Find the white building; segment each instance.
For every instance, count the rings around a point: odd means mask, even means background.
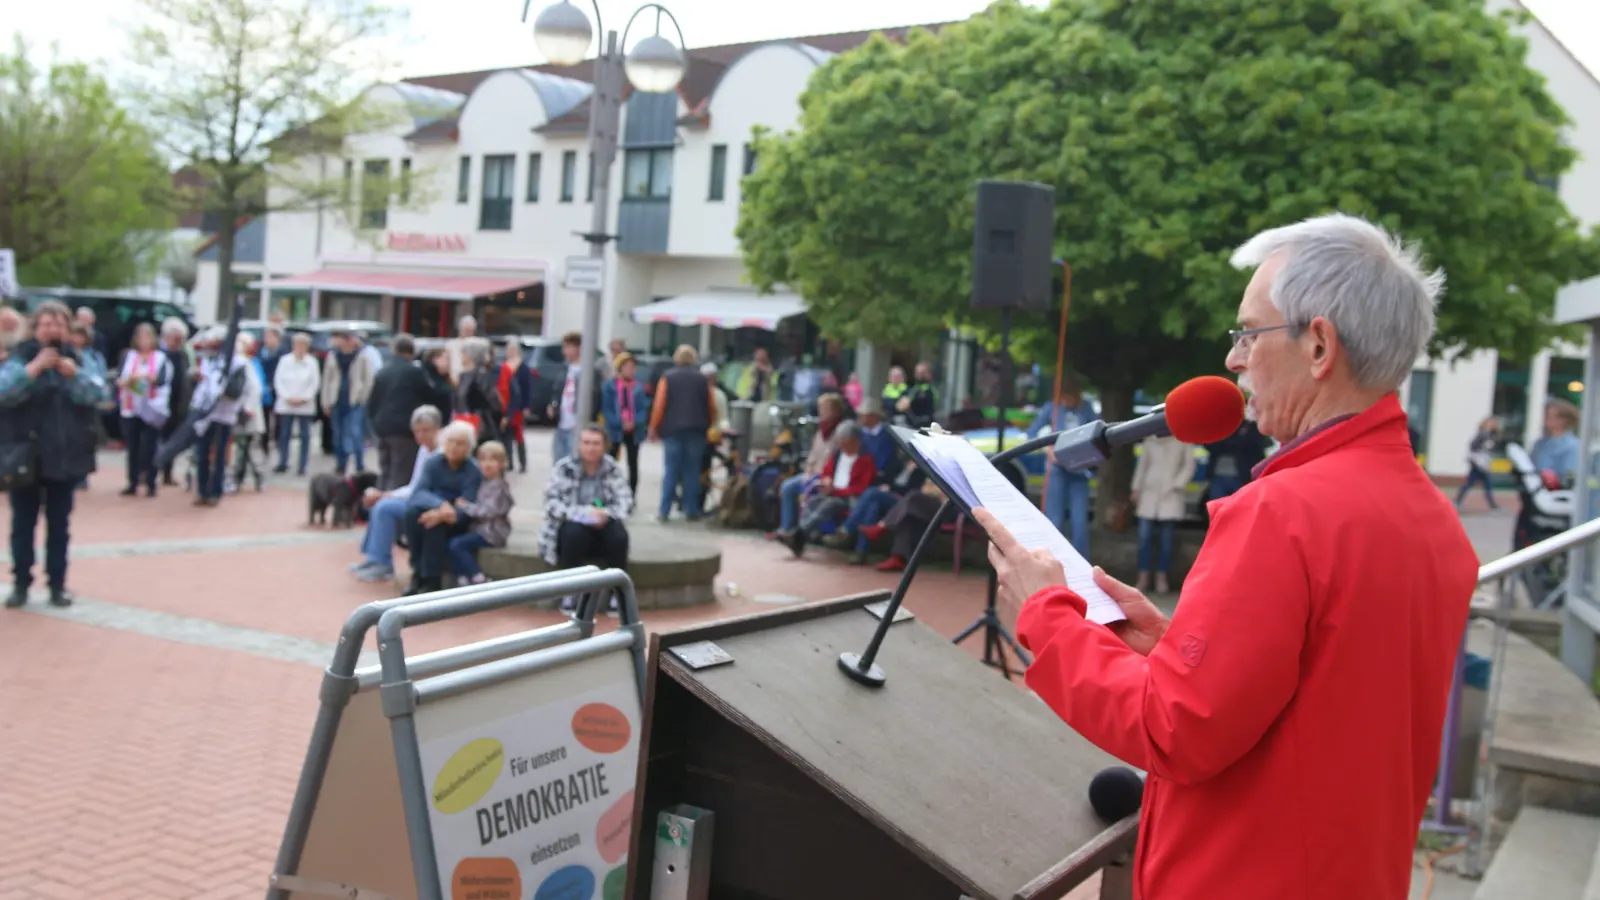
[[[1560,346],[1539,354],[1527,365],[1518,365],[1491,351],[1474,354],[1452,364],[1421,361],[1404,394],[1414,425],[1423,433],[1427,468],[1435,476],[1455,477],[1466,474],[1466,448],[1479,423],[1491,414],[1502,417],[1506,439],[1530,442],[1542,432],[1542,407],[1552,395],[1578,402],[1583,397],[1585,347]],[[1549,92],[1573,121],[1565,138],[1579,158],[1556,186],[1564,203],[1586,227],[1600,227],[1600,82],[1536,19],[1521,30],[1529,44],[1528,64],[1546,77]],[[1519,0],[1487,0],[1491,10],[1520,8]]]

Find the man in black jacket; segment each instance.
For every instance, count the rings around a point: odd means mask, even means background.
[[[421,368],[414,363],[415,343],[411,335],[401,334],[393,340],[391,358],[375,376],[366,406],[372,429],[377,438],[380,470],[379,491],[395,490],[409,483],[419,448],[412,433],[411,414],[421,406],[430,405],[443,409],[448,408],[450,397],[435,390]]]
[[[181,319],[171,318],[162,323],[161,330],[162,347],[171,365],[172,378],[169,403],[170,411],[168,420],[161,432],[162,442],[166,441],[186,420],[193,391],[193,381],[190,375],[191,361],[185,342],[188,336],[187,327]],[[175,486],[173,463],[168,463],[162,471],[162,483],[167,486]]]

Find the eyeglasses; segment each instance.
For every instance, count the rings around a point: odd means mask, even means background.
[[[1278,325],[1259,328],[1230,330],[1228,334],[1234,349],[1242,352],[1248,350],[1259,335],[1276,331],[1290,329],[1295,326],[1286,323]]]

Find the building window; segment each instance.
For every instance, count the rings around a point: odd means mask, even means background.
[[[743,161],[742,174],[747,176],[751,174],[755,171],[757,160],[757,154],[753,145],[746,143],[743,148]]]
[[[588,177],[586,185],[586,197],[585,202],[592,202],[594,193],[595,181],[597,175],[595,167],[595,155],[591,152],[588,156]]]
[[[399,191],[399,200],[402,205],[409,203],[411,198],[412,180],[412,160],[404,157],[401,161],[401,169]]]
[[[509,230],[511,225],[514,190],[514,156],[510,155],[484,156],[483,162],[482,193],[479,230]]]
[[[724,201],[727,163],[727,145],[713,145],[711,155],[710,180],[708,196],[709,201]]]
[[[576,151],[563,151],[562,160],[561,186],[559,200],[563,203],[573,202],[575,189],[577,157]]]
[[[384,229],[387,223],[387,210],[390,188],[389,180],[390,172],[390,162],[386,159],[377,159],[364,161],[361,187],[362,197],[360,223],[361,229]]]
[[[346,158],[343,162],[342,201],[347,205],[354,200],[354,161]]]
[[[533,203],[538,202],[542,168],[542,158],[540,153],[529,153],[527,181],[525,192],[526,202]]]
[[[460,156],[458,167],[457,204],[467,204],[470,200],[471,156]]]
[[[673,153],[672,148],[630,150],[626,151],[623,193],[625,199],[669,199],[671,192]]]

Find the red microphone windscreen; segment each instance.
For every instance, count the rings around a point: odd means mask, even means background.
[[[1215,375],[1192,378],[1177,387],[1167,395],[1165,408],[1168,424],[1174,437],[1186,444],[1199,445],[1217,442],[1233,434],[1242,424],[1245,413],[1245,397],[1234,381]]]

